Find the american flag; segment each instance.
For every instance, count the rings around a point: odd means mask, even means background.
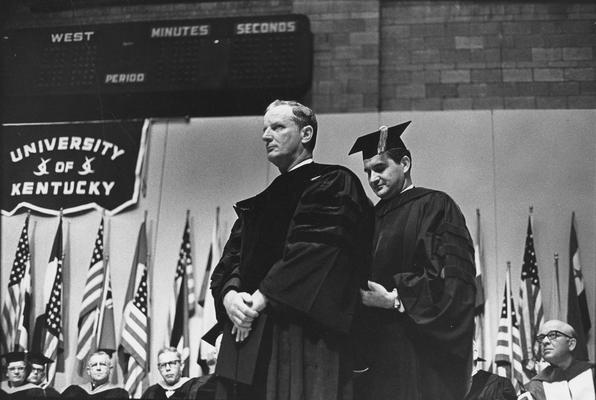
[[[1,323],[2,329],[1,352],[4,353],[12,351],[24,351],[28,350],[29,325],[30,317],[31,287],[31,258],[28,233],[29,215],[28,213],[20,237],[9,279],[8,290],[4,298]]]
[[[187,213],[186,221],[175,274],[174,283],[174,291],[172,300],[169,311],[169,318],[171,330],[170,341],[170,346],[176,347],[184,355],[188,354],[189,342],[189,319],[194,312],[195,306],[194,283],[190,236],[190,227],[189,214]],[[188,373],[189,363],[185,363],[185,373]]]
[[[147,262],[148,258],[147,249],[147,240],[145,228],[145,221],[140,228],[126,297],[123,312],[120,343],[118,350],[119,361],[124,375],[124,386],[131,396],[138,397],[143,379],[149,371],[149,330],[150,324],[148,308],[148,271]]]
[[[202,319],[201,323],[202,327],[202,336],[208,332],[217,322],[214,300],[209,288],[209,284],[212,272],[216,265],[220,259],[219,230],[219,206],[216,209],[216,216],[212,231],[212,236],[206,268],[203,278],[203,282],[199,299],[199,303],[202,307]],[[216,348],[211,344],[201,339],[199,345],[198,363],[201,367],[203,374],[213,373],[214,365],[209,365],[209,360],[213,360],[216,355]]]
[[[503,303],[499,323],[497,337],[497,344],[494,358],[498,375],[505,377],[510,379],[518,394],[528,380],[523,370],[522,363],[522,352],[520,344],[520,334],[515,309],[514,301],[511,292],[511,281],[510,266],[508,262]]]
[[[113,322],[113,308],[111,289],[107,261],[104,260],[104,221],[102,217],[97,234],[91,259],[84,291],[81,304],[81,309],[78,321],[78,333],[77,352],[76,356],[78,360],[84,361],[88,355],[99,349],[99,345],[102,339],[101,333],[103,317],[106,313],[111,313],[111,318]],[[102,350],[115,351],[115,344],[110,348],[101,347]],[[112,324],[112,342],[114,339],[113,323]]]
[[[45,275],[44,292],[45,312],[36,318],[36,324],[34,338],[39,337],[39,340],[34,340],[34,346],[41,346],[41,348],[35,350],[55,362],[49,364],[47,379],[51,386],[54,381],[56,372],[58,357],[63,351],[62,307],[63,301],[63,261],[62,216],[60,219]]]
[[[567,322],[575,328],[577,333],[577,344],[574,352],[577,359],[588,360],[587,341],[591,324],[590,316],[587,302],[579,253],[579,247],[575,223],[575,213],[572,213],[572,217],[570,234],[569,267],[568,296]]]
[[[521,268],[520,299],[519,311],[520,313],[520,326],[521,344],[523,355],[523,364],[527,374],[532,376],[536,373],[539,350],[534,339],[544,321],[544,313],[541,295],[540,285],[533,238],[532,219],[531,214],[528,219],[528,223],[522,269]]]

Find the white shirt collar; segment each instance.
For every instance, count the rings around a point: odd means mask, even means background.
[[[414,188],[414,186],[412,182],[411,184],[400,192],[400,194],[405,192],[413,188]]]
[[[287,172],[289,172],[296,169],[300,167],[314,162],[313,158],[309,158],[297,164],[288,170]]]

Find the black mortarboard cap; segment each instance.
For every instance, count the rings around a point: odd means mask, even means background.
[[[25,361],[26,355],[26,353],[21,351],[12,351],[14,352],[10,352],[0,355],[0,358],[4,358],[8,364],[9,363],[19,361]]]
[[[28,353],[27,356],[27,360],[31,363],[33,364],[44,365],[55,362],[53,360],[49,358],[44,356],[43,354],[37,353]]]
[[[376,131],[359,137],[354,144],[348,154],[352,154],[361,151],[364,159],[370,158],[387,150],[401,148],[406,150],[407,148],[401,139],[401,135],[412,121],[407,122],[390,127],[382,126]]]
[[[216,346],[216,341],[218,336],[223,332],[221,324],[217,323],[216,323],[211,329],[202,336],[202,340],[212,345],[212,346]]]

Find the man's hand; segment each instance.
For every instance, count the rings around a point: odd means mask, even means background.
[[[268,301],[266,297],[257,289],[253,294],[252,297],[252,309],[260,313],[266,306]]]
[[[253,303],[252,296],[246,292],[238,292],[234,290],[231,290],[224,296],[223,303],[228,316],[236,328],[250,329],[254,319],[258,317],[259,313],[251,308]]]
[[[251,328],[240,328],[235,325],[234,325],[231,331],[232,335],[235,335],[235,338],[236,342],[241,342],[245,340],[248,336],[251,330]]]
[[[369,290],[360,290],[363,304],[367,306],[381,308],[389,309],[394,308],[395,300],[396,297],[394,293],[386,290],[384,286],[372,281],[368,281]]]

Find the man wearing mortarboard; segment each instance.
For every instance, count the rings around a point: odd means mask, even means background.
[[[30,372],[27,379],[30,383],[36,385],[44,390],[44,397],[59,398],[60,394],[54,388],[50,386],[46,378],[47,376],[47,365],[54,361],[39,353],[27,353],[27,359],[30,365]]]
[[[473,369],[471,379],[471,387],[463,400],[517,400],[516,392],[510,379],[489,372],[480,368],[477,363],[487,361],[479,356],[476,343],[474,340],[473,349]]]
[[[371,275],[367,290],[361,290],[364,312],[365,338],[361,344],[366,350],[369,368],[359,393],[366,393],[365,397],[377,400],[395,399],[406,400],[460,400],[466,395],[472,364],[472,344],[474,332],[475,273],[473,244],[460,209],[448,195],[440,191],[414,186],[411,177],[412,157],[401,138],[411,121],[388,128],[383,126],[378,131],[359,137],[348,154],[362,152],[365,172],[370,186],[380,200],[375,207],[375,231],[373,237]]]
[[[0,356],[6,363],[6,373],[7,381],[3,381],[0,388],[0,399],[7,399],[38,398],[44,397],[44,391],[36,385],[27,382],[27,377],[30,371],[30,365],[27,360],[25,352],[16,351],[7,353]]]

